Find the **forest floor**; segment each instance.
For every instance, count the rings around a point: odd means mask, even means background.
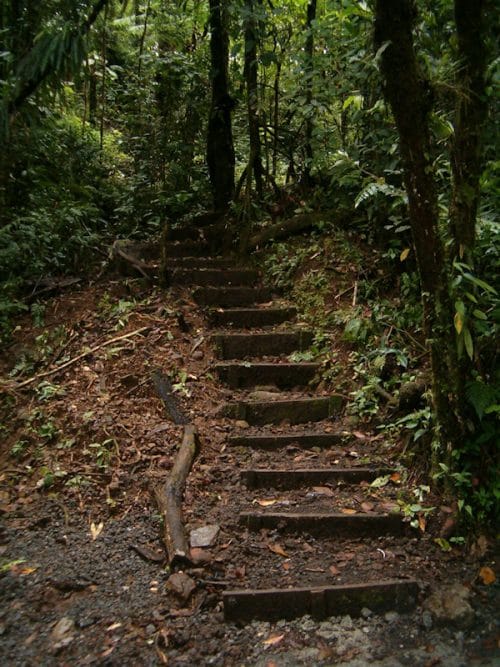
[[[234,453],[225,443],[232,422],[220,416],[220,406],[232,393],[213,378],[214,357],[207,326],[188,289],[155,290],[140,281],[107,277],[47,299],[36,323],[27,317],[20,319],[11,344],[1,355],[0,372],[6,381],[17,383],[38,374],[37,379],[22,388],[3,392],[0,462],[0,656],[3,665],[261,665],[267,667],[298,665],[411,665],[417,667],[500,664],[500,631],[495,615],[498,611],[498,558],[486,537],[442,551],[434,540],[452,510],[442,498],[426,497],[426,504],[436,506],[424,526],[402,538],[357,539],[341,546],[332,539],[320,542],[309,536],[291,534],[279,542],[273,531],[263,530],[252,535],[236,521],[244,503],[281,502],[279,491],[241,491],[238,468],[243,456],[251,464],[266,464],[270,453]],[[221,592],[225,587],[249,588],[261,582],[282,587],[310,584],[326,578],[333,584],[385,578],[418,578],[422,593],[416,610],[408,615],[390,612],[378,617],[366,609],[361,618],[337,617],[318,622],[309,617],[277,622],[226,623],[222,615]],[[183,431],[170,421],[150,379],[154,368],[172,375],[180,404],[200,433],[200,451],[189,478],[184,500],[186,531],[210,524],[221,528],[214,546],[193,552],[197,564],[186,572],[188,590],[177,590],[165,562],[159,514],[150,488],[166,479]],[[390,464],[397,460],[400,444],[388,444],[360,420],[353,433],[352,423],[343,417],[322,424],[323,430],[344,430],[352,435],[348,446],[326,451],[289,451],[296,464],[363,459]],[[396,483],[381,496],[372,488],[369,500],[337,489],[335,502],[354,513],[364,501],[365,512],[397,501],[402,491]],[[461,607],[437,620],[425,603],[435,590],[445,591],[445,605]],[[301,492],[290,502],[307,503],[312,493]],[[328,502],[333,491],[321,487],[314,492]],[[42,371],[57,367],[57,371],[43,377]],[[346,361],[345,376],[353,374]]]

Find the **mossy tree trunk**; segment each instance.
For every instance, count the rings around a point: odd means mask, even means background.
[[[444,248],[438,230],[438,212],[436,186],[430,154],[431,150],[428,117],[430,106],[429,86],[419,70],[413,43],[412,29],[416,13],[413,0],[376,0],[374,41],[376,49],[380,51],[380,66],[384,81],[384,93],[391,106],[397,127],[404,170],[404,178],[409,204],[409,215],[420,280],[424,314],[424,329],[431,357],[433,402],[439,438],[448,452],[463,438],[463,409],[462,392],[456,356],[451,302]]]
[[[312,140],[314,127],[312,103],[313,97],[314,69],[314,22],[316,18],[317,0],[309,0],[307,7],[305,54],[305,70],[306,104],[305,139],[304,150],[305,154],[304,183],[307,188],[311,185],[311,167],[313,159],[313,153]]]
[[[484,21],[486,0],[455,0],[454,7],[459,61],[458,79],[459,87],[457,98],[455,116],[455,130],[452,148],[451,161],[453,180],[452,195],[450,209],[450,219],[453,238],[453,250],[456,257],[465,258],[470,261],[475,240],[476,220],[479,197],[479,182],[481,171],[481,131],[486,114],[485,83],[486,51]]]
[[[207,147],[207,161],[215,211],[224,214],[228,209],[234,195],[234,178],[235,158],[232,133],[231,112],[234,106],[234,101],[229,93],[228,73],[229,41],[226,25],[225,10],[225,0],[209,0],[211,37],[210,41],[211,63],[212,97],[208,124]]]

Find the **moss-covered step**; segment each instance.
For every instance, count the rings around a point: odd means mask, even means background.
[[[196,269],[210,268],[215,269],[231,268],[234,266],[234,262],[231,258],[215,256],[216,257],[197,257],[189,256],[175,257],[167,256],[167,270],[172,270],[177,268]]]
[[[221,382],[233,388],[253,387],[259,385],[274,385],[280,388],[287,388],[307,385],[313,382],[321,367],[319,363],[253,363],[249,364],[241,363],[220,363],[215,365],[214,369]]]
[[[273,326],[278,325],[291,320],[296,317],[297,312],[295,308],[291,307],[286,307],[282,308],[235,308],[220,310],[210,310],[207,315],[210,326],[215,327],[222,327],[245,328]]]
[[[193,292],[193,297],[200,306],[212,306],[229,307],[241,305],[242,306],[270,301],[273,296],[272,290],[265,288],[259,288],[240,286],[236,287],[200,287]]]
[[[268,401],[242,401],[224,404],[222,411],[222,416],[245,421],[251,425],[278,424],[286,420],[291,424],[314,422],[320,421],[337,415],[343,407],[343,398],[339,395],[332,395],[327,397]]]
[[[166,257],[171,258],[205,256],[209,254],[207,244],[201,240],[193,241],[189,240],[187,241],[174,241],[165,243],[163,249]]]
[[[228,590],[223,593],[224,616],[227,621],[249,621],[253,620],[274,621],[282,619],[290,620],[307,614],[319,620],[333,616],[344,616],[359,617],[364,609],[368,609],[377,614],[392,611],[403,613],[411,611],[416,605],[419,592],[418,582],[414,580],[388,580],[372,582],[332,586],[328,583],[322,586],[280,589],[266,589]]]
[[[271,488],[287,490],[300,488],[306,486],[330,484],[330,485],[347,484],[358,484],[362,482],[371,482],[384,475],[391,474],[392,470],[385,468],[372,468],[358,467],[356,468],[316,468],[285,470],[267,469],[245,469],[240,472],[241,481],[249,488]]]
[[[408,524],[403,522],[400,513],[376,514],[369,513],[347,514],[332,512],[266,512],[250,511],[240,513],[239,523],[249,529],[257,531],[263,529],[278,529],[282,532],[305,532],[316,537],[334,537],[355,539],[381,536],[385,535],[400,536],[406,532]]]
[[[252,269],[229,269],[207,268],[176,268],[166,273],[170,284],[208,286],[231,286],[253,285],[259,281],[259,272]]]
[[[233,434],[229,436],[228,441],[229,445],[237,447],[246,447],[258,449],[277,450],[291,445],[299,447],[303,449],[310,449],[314,447],[327,448],[341,444],[349,439],[349,435],[344,432],[305,432],[274,433],[242,434]]]
[[[211,338],[214,345],[216,355],[221,359],[234,359],[268,355],[273,356],[288,354],[294,351],[301,351],[306,349],[311,345],[313,338],[313,332],[304,330],[261,333],[235,333],[213,334]]]

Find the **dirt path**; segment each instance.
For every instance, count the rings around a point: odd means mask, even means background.
[[[50,384],[39,383],[4,398],[5,431],[1,470],[0,595],[0,649],[3,664],[218,665],[448,665],[497,664],[500,637],[495,618],[498,584],[486,585],[480,575],[495,568],[495,557],[487,541],[479,540],[473,553],[459,546],[442,553],[435,540],[450,511],[438,498],[425,498],[437,508],[427,514],[414,512],[417,528],[411,528],[403,513],[414,490],[393,449],[378,434],[360,426],[355,432],[343,418],[344,397],[310,384],[318,370],[312,363],[291,364],[287,354],[310,343],[310,333],[294,321],[294,309],[257,285],[258,275],[204,264],[201,270],[193,260],[178,260],[169,296],[112,282],[54,299],[46,311],[46,327],[36,348],[46,364],[57,355],[57,327],[66,327],[65,349],[53,364],[70,359],[122,333],[148,327],[139,334],[99,349],[51,376]],[[211,543],[191,550],[193,565],[179,574],[166,570],[159,515],[150,491],[169,472],[183,429],[170,422],[150,380],[155,367],[171,374],[179,406],[200,433],[201,449],[188,481],[183,505],[187,533],[209,526],[214,530],[191,536]],[[24,358],[28,374],[36,365],[21,348],[12,347],[4,360],[5,371]],[[199,306],[211,308],[206,319]],[[29,338],[19,333],[18,346]]]

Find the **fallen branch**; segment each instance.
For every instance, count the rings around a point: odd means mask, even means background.
[[[153,489],[155,498],[163,519],[163,538],[166,548],[170,567],[190,565],[189,548],[182,521],[182,502],[186,480],[198,450],[198,435],[194,425],[189,424],[184,427],[183,439],[176,456],[172,470],[164,485]]]
[[[301,213],[296,215],[291,218],[272,225],[268,227],[251,237],[249,244],[249,248],[255,248],[263,245],[275,239],[284,238],[308,229],[328,217],[328,214],[315,212],[311,213]]]
[[[172,385],[168,377],[157,370],[153,374],[152,378],[156,391],[163,401],[168,413],[176,425],[185,425],[189,422],[178,406],[174,396]]]
[[[73,358],[54,368],[36,375],[22,382],[18,383],[6,384],[2,386],[0,384],[0,389],[12,389],[16,390],[26,386],[42,378],[50,376],[73,365],[82,359],[94,353],[102,348],[123,340],[127,339],[144,332],[150,329],[150,327],[146,326],[116,337],[115,337],[95,346]]]

